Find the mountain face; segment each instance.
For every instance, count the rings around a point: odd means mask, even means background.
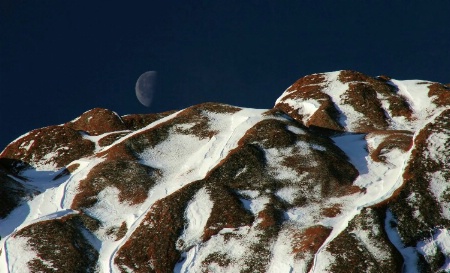
[[[282,94],[272,109],[257,110],[216,103],[205,103],[181,110],[156,114],[120,116],[107,109],[93,109],[65,124],[33,130],[12,142],[0,155],[0,272],[341,272],[450,272],[450,87],[439,83],[413,80],[400,81],[384,76],[374,78],[351,70],[310,75],[299,79]]]

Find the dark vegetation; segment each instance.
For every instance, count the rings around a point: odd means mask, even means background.
[[[98,108],[94,108],[84,113],[77,119],[66,124],[66,126],[77,130],[86,132],[90,135],[100,135],[106,133],[115,131],[119,131],[128,129],[122,119],[114,112],[110,110],[106,109]]]
[[[442,172],[446,184],[441,186],[447,188],[447,192],[450,192],[450,171],[449,167],[450,151],[450,140],[439,144],[442,145],[444,154],[436,154],[440,156],[436,158],[430,158],[427,152],[430,144],[428,137],[433,133],[444,132],[448,134],[450,126],[450,110],[445,110],[433,123],[429,123],[415,138],[415,147],[412,153],[411,159],[404,173],[404,185],[401,191],[395,200],[389,206],[398,220],[398,230],[402,239],[406,246],[415,246],[417,242],[428,239],[438,228],[450,228],[450,219],[445,218],[442,214],[442,210],[440,202],[450,202],[444,195],[444,200],[442,200],[430,191],[430,175],[438,171]],[[435,262],[443,260],[440,258],[441,252],[437,250],[436,257],[422,257],[422,261],[430,260],[430,263],[425,262],[422,266],[428,270],[436,270],[444,264]]]
[[[28,264],[30,272],[95,272],[97,263],[98,253],[89,243],[85,238],[83,234],[84,225],[77,215],[69,215],[59,219],[51,220],[39,222],[28,226],[20,230],[15,236],[24,237],[28,239],[28,243],[32,249],[36,252],[39,259],[33,259]]]
[[[341,98],[344,104],[351,105],[355,110],[363,115],[354,132],[368,133],[374,130],[388,130],[390,117],[383,111],[381,100],[386,100],[389,104],[389,114],[393,117],[404,116],[407,120],[411,119],[412,111],[409,105],[405,99],[397,94],[397,89],[385,78],[373,78],[355,71],[345,70],[340,73],[338,78],[343,83],[349,83],[349,88]],[[275,106],[275,108],[288,114],[302,124],[304,117],[299,114],[297,110],[285,102],[285,100],[299,98],[304,100],[313,99],[321,103],[318,109],[304,125],[311,126],[339,131],[345,130],[339,122],[340,115],[331,98],[321,91],[326,87],[326,80],[323,74],[313,74],[300,79],[293,84],[287,91],[287,95],[279,102]],[[437,89],[441,90],[443,88],[440,84]]]
[[[387,117],[381,108],[380,96],[389,102],[389,112],[393,117],[402,116],[406,118],[407,120],[411,118],[412,111],[409,105],[405,99],[397,94],[398,90],[385,78],[373,78],[356,71],[344,70],[339,76],[339,80],[344,83],[349,83],[349,89],[346,93],[346,102],[352,105],[356,111],[363,113],[366,118],[365,122],[373,123],[375,124],[362,124],[362,128],[361,132],[368,132],[371,130],[387,129],[388,123]]]
[[[92,207],[97,201],[97,195],[103,190],[108,187],[114,187],[119,189],[119,202],[128,202],[132,204],[137,204],[142,202],[147,198],[147,194],[149,190],[155,183],[159,175],[158,170],[152,168],[138,163],[136,160],[119,160],[113,160],[101,162],[92,169],[88,177],[80,182],[79,187],[79,192],[74,199],[72,206],[73,209],[78,209]]]
[[[168,116],[176,112],[177,111],[167,111],[167,112],[151,114],[134,114],[130,115],[122,116],[122,120],[128,129],[133,131],[141,129],[154,122],[158,120]]]
[[[327,246],[327,251],[331,252],[335,260],[330,266],[330,272],[342,273],[353,272],[371,272],[375,273],[380,272],[400,272],[403,264],[401,255],[390,242],[384,228],[385,210],[381,208],[376,209],[368,208],[364,208],[361,213],[351,220],[345,230]],[[380,253],[371,251],[376,248]],[[366,234],[367,238],[359,234]]]
[[[292,86],[287,89],[288,94],[279,102],[275,106],[274,108],[286,113],[294,119],[303,124],[303,116],[294,108],[283,101],[293,99],[305,99],[303,100],[313,99],[320,102],[320,107],[316,112],[304,125],[309,126],[314,125],[320,127],[338,131],[342,131],[343,127],[338,123],[339,113],[329,96],[322,92],[326,80],[324,74],[312,74],[304,77],[296,81]]]
[[[394,149],[399,149],[405,152],[411,149],[413,142],[413,133],[408,131],[385,130],[387,131],[375,131],[367,135],[366,139],[377,136],[384,138],[382,142],[375,148],[369,147],[369,152],[371,157],[373,161],[378,162],[385,162],[386,158],[385,158],[384,154]]]
[[[329,228],[319,225],[317,225],[301,229],[292,226],[291,232],[292,240],[293,254],[295,254],[295,258],[305,260],[307,265],[307,272],[312,268],[314,255],[319,249],[328,237],[332,230]]]
[[[21,162],[16,162],[12,160],[7,160],[3,158],[0,158],[0,219],[6,217],[13,209],[19,205],[21,201],[31,194],[23,185],[10,177],[16,175],[10,171],[10,166],[16,166]]]
[[[40,129],[37,129],[32,131],[21,139],[8,145],[0,155],[0,158],[6,158],[20,160],[32,166],[36,163],[53,164],[57,168],[61,168],[75,160],[92,154],[95,147],[94,143],[86,139],[83,139],[82,135],[77,131],[71,128],[64,126],[51,126]],[[49,154],[53,154],[52,158],[47,158]]]
[[[273,109],[266,112],[261,121],[247,131],[233,150],[201,180],[192,182],[153,204],[144,219],[118,251],[114,261],[124,273],[128,268],[136,272],[171,272],[184,253],[194,246],[179,239],[187,223],[184,214],[193,196],[204,187],[214,205],[200,240],[204,242],[221,235],[225,241],[240,238],[233,230],[250,228],[257,232],[258,239],[243,258],[241,272],[265,272],[270,261],[274,242],[281,231],[288,231],[292,238],[291,245],[295,259],[305,259],[309,271],[312,266],[314,255],[333,230],[320,224],[300,228],[286,219],[285,211],[289,209],[315,205],[319,207],[318,217],[338,217],[342,212],[342,205],[337,202],[323,202],[331,198],[364,193],[364,189],[352,185],[359,172],[328,136],[344,132],[337,108],[329,96],[322,92],[325,82],[324,74],[314,74],[300,79],[288,89],[286,95]],[[119,201],[137,205],[145,201],[151,188],[159,182],[163,174],[161,170],[140,163],[140,154],[166,140],[173,134],[190,135],[199,139],[209,139],[219,133],[210,126],[217,114],[234,114],[242,108],[216,103],[205,103],[187,108],[168,120],[141,130],[150,124],[176,112],[174,111],[157,114],[119,116],[110,110],[97,108],[84,113],[78,119],[59,126],[52,126],[36,130],[9,145],[0,156],[0,219],[33,194],[26,186],[26,179],[20,176],[21,171],[36,164],[48,163],[62,169],[58,178],[68,175],[80,166],[74,160],[90,156],[103,158],[80,183],[72,207],[81,213],[33,224],[20,230],[14,235],[25,237],[39,258],[30,261],[30,272],[95,272],[98,254],[83,235],[97,232],[102,225],[101,221],[83,212],[97,203],[99,193],[110,186],[119,189]],[[405,246],[415,247],[419,241],[427,240],[438,228],[450,229],[450,220],[443,216],[442,204],[450,204],[450,140],[442,144],[442,154],[432,159],[429,155],[429,136],[438,132],[450,135],[450,110],[445,111],[413,138],[413,132],[389,130],[390,117],[403,117],[412,121],[412,110],[387,76],[372,78],[354,71],[342,71],[339,80],[350,85],[342,99],[363,115],[355,131],[368,133],[367,138],[380,135],[385,139],[376,147],[368,147],[371,158],[376,162],[387,163],[384,154],[394,149],[409,151],[415,145],[404,174],[404,184],[390,199],[369,208],[364,208],[326,248],[336,258],[329,268],[330,272],[401,272],[402,258],[389,240],[384,227],[386,210],[390,208],[398,222],[397,228]],[[302,115],[283,100],[296,98],[316,100],[321,104],[315,114],[304,124]],[[445,256],[439,248],[435,256],[419,256],[420,272],[437,272],[445,261]],[[430,87],[429,95],[437,105],[450,106],[449,86],[425,82]],[[235,261],[226,254],[216,252],[209,255],[202,263],[205,273],[210,265],[226,266]],[[243,205],[254,197],[245,194],[245,190],[252,190],[258,197],[267,198],[268,203],[255,215]],[[104,147],[137,130],[141,131],[94,156],[95,144],[82,136],[107,134],[98,143],[100,147]],[[435,196],[430,187],[430,178],[437,170],[443,174],[447,189],[441,196]],[[129,230],[125,221],[109,228],[106,233],[116,240],[122,239]],[[286,186],[295,189],[295,199],[287,201],[276,194]],[[297,179],[280,179],[276,170],[282,167],[297,174]],[[389,113],[384,112],[381,106],[385,99],[389,104]],[[274,150],[277,157],[277,167],[269,158]],[[288,126],[296,128],[305,133],[294,133]],[[379,256],[373,249],[378,249],[383,255]],[[231,230],[226,233],[221,233],[225,227]],[[45,157],[51,153],[56,155],[49,159]]]
[[[262,121],[249,130],[239,143],[239,147],[234,150],[206,176],[204,180],[192,183],[154,204],[143,223],[133,234],[131,239],[122,247],[115,261],[117,265],[131,268],[136,271],[165,272],[163,268],[172,268],[181,256],[180,250],[185,251],[191,247],[178,239],[184,226],[183,213],[189,201],[201,185],[205,186],[214,205],[203,234],[203,241],[207,241],[213,236],[228,236],[219,232],[225,228],[233,229],[245,226],[254,226],[259,232],[259,241],[250,247],[255,255],[249,255],[244,262],[243,272],[264,272],[269,262],[271,255],[270,247],[284,222],[283,211],[288,207],[295,206],[295,204],[287,204],[275,195],[278,190],[291,182],[277,180],[268,166],[264,150],[274,148],[278,149],[290,147],[300,140],[310,144],[323,146],[328,152],[311,149],[315,160],[320,160],[319,167],[323,162],[323,167],[299,171],[311,172],[308,180],[312,188],[315,184],[326,183],[322,188],[326,189],[334,185],[329,191],[325,191],[318,197],[308,196],[305,189],[305,197],[299,202],[303,204],[332,195],[338,196],[355,192],[351,183],[358,174],[356,170],[346,159],[344,154],[328,138],[309,134],[297,135],[288,130],[287,126],[302,126],[295,122],[268,117]],[[249,197],[240,195],[241,190],[254,190],[270,199],[268,205],[256,215],[245,209],[241,200]],[[293,150],[292,159],[286,159],[286,165],[296,169],[301,166],[305,151]],[[211,263],[227,265],[231,259],[224,254],[209,256],[203,263],[206,269]],[[207,120],[202,116],[184,121],[186,112],[182,112],[175,119],[181,123],[196,121],[202,127],[207,125]],[[205,110],[199,107],[188,110],[190,114],[197,116]],[[204,137],[195,131],[188,131],[200,138]],[[134,252],[139,249],[145,249],[138,255]],[[148,138],[146,145],[154,138]],[[299,191],[305,185],[298,185]],[[293,163],[298,157],[299,163]]]
[[[200,182],[193,182],[187,186],[156,202],[152,207],[139,227],[134,232],[131,237],[119,250],[115,260],[116,265],[120,268],[122,272],[126,272],[127,267],[137,273],[150,272],[172,272],[175,265],[181,256],[180,251],[176,249],[177,240],[183,230],[184,222],[184,211],[188,203],[195,194],[204,184]]]

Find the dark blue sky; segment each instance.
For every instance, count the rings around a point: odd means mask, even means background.
[[[450,82],[450,1],[444,1],[381,1],[152,1],[43,1],[1,0],[0,6],[0,150],[18,136],[32,129],[66,122],[95,107],[109,108],[120,114],[157,112],[183,108],[206,101],[214,101],[255,108],[271,108],[283,91],[298,78],[311,73],[348,69],[356,70],[373,76],[384,74],[400,79],[424,79],[446,83]],[[158,82],[152,106],[147,108],[139,104],[134,92],[135,83],[140,74],[149,70],[158,70]]]

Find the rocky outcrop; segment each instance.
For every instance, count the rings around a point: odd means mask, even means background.
[[[387,76],[371,77],[352,70],[311,75],[301,78],[286,90],[277,101],[273,109],[260,110],[243,108],[217,103],[204,103],[181,110],[156,114],[119,116],[111,110],[96,108],[67,123],[34,130],[11,143],[0,155],[0,271],[19,272],[352,272],[434,272],[450,270],[450,200],[449,196],[450,124],[450,91],[447,85],[423,81],[398,81]]]

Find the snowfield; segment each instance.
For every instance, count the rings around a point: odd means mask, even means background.
[[[295,153],[303,157],[302,167],[313,169],[318,167],[317,162],[310,158],[312,153],[327,153],[327,147],[298,140],[289,147],[261,149],[268,170],[276,181],[291,181],[293,185],[284,185],[272,194],[288,207],[284,214],[283,223],[275,238],[268,241],[270,256],[265,272],[305,272],[314,273],[329,272],[329,265],[335,258],[329,249],[329,244],[346,229],[351,221],[363,210],[383,202],[394,196],[404,183],[403,175],[415,146],[406,151],[396,148],[382,151],[383,161],[374,160],[369,154],[385,141],[387,136],[352,132],[362,115],[350,105],[343,102],[343,96],[350,85],[338,81],[339,72],[325,73],[326,82],[322,84],[324,93],[330,97],[339,112],[339,122],[346,131],[329,137],[333,143],[346,154],[349,162],[355,167],[359,174],[353,183],[364,191],[330,198],[320,203],[312,203],[302,206],[293,206],[299,196],[297,185],[308,178],[308,171],[301,174],[284,163],[287,157]],[[233,113],[206,113],[209,129],[217,133],[208,138],[203,138],[190,134],[180,134],[174,128],[164,140],[136,155],[140,164],[159,170],[159,177],[155,185],[151,188],[145,201],[137,204],[119,201],[119,189],[108,186],[97,195],[99,202],[82,212],[102,222],[101,226],[94,234],[86,231],[85,238],[98,252],[98,272],[106,273],[121,272],[114,260],[122,246],[126,244],[156,202],[165,198],[196,181],[204,179],[240,145],[240,141],[257,123],[267,119],[276,119],[288,122],[286,117],[265,115],[266,109],[243,109]],[[137,135],[153,129],[177,117],[183,110],[158,120],[136,131],[118,131],[95,136],[84,134],[83,138],[95,143],[95,154],[72,162],[77,168],[68,175],[60,175],[63,169],[56,169],[51,162],[58,153],[48,154],[39,165],[27,169],[12,178],[34,192],[0,222],[0,273],[20,273],[29,271],[27,263],[40,257],[27,243],[27,237],[15,236],[18,231],[32,224],[47,220],[60,219],[68,215],[82,213],[70,208],[79,188],[79,182],[86,178],[94,167],[106,160],[105,154],[114,147]],[[198,190],[184,209],[184,227],[178,238],[176,249],[181,252],[181,258],[175,266],[174,272],[200,272],[205,269],[203,262],[213,255],[229,257],[225,264],[213,263],[208,266],[208,272],[238,272],[247,267],[246,261],[251,260],[253,246],[259,242],[263,233],[259,227],[262,221],[258,216],[272,201],[267,192],[249,189],[236,192],[242,205],[255,219],[252,225],[235,228],[224,228],[208,240],[203,242],[203,235],[214,205],[210,192],[204,187]],[[428,95],[428,84],[421,81],[403,81],[391,79],[388,84],[396,87],[399,95],[405,98],[411,105],[414,117],[409,120],[389,116],[389,102],[382,97],[382,107],[392,121],[389,128],[398,129],[413,131],[413,143],[422,129],[434,120],[446,108],[436,106]],[[440,251],[446,255],[444,265],[439,269],[450,271],[450,230],[444,228],[434,231],[429,240],[421,241],[414,247],[404,245],[396,227],[396,217],[388,210],[384,224],[384,229],[392,243],[403,256],[405,272],[418,272],[418,253],[425,257],[431,257]],[[315,253],[307,253],[301,258],[295,255],[292,240],[292,229],[302,230],[314,226],[323,226],[331,231]],[[447,133],[435,133],[430,135],[427,156],[430,160],[448,163],[448,147],[444,145],[450,138]],[[448,190],[443,172],[437,170],[430,178],[430,190],[440,202],[444,216],[450,219],[450,202],[444,202]],[[297,109],[305,124],[321,106],[318,100],[289,99],[284,102]],[[384,250],[371,245],[368,233],[359,230],[356,235],[367,245],[370,251],[383,256]],[[118,240],[108,232],[113,228],[119,228],[124,221],[127,229],[123,237]],[[296,136],[307,135],[307,128],[290,125],[285,129]],[[125,134],[103,148],[98,141],[111,134]],[[323,207],[339,204],[340,213],[334,216],[322,214]],[[195,123],[178,125],[178,130],[190,130]],[[29,150],[33,142],[21,143],[21,149]],[[243,175],[249,170],[243,168],[236,173],[236,177]],[[51,269],[53,265],[44,261],[45,266]],[[278,101],[287,95],[283,94]]]

